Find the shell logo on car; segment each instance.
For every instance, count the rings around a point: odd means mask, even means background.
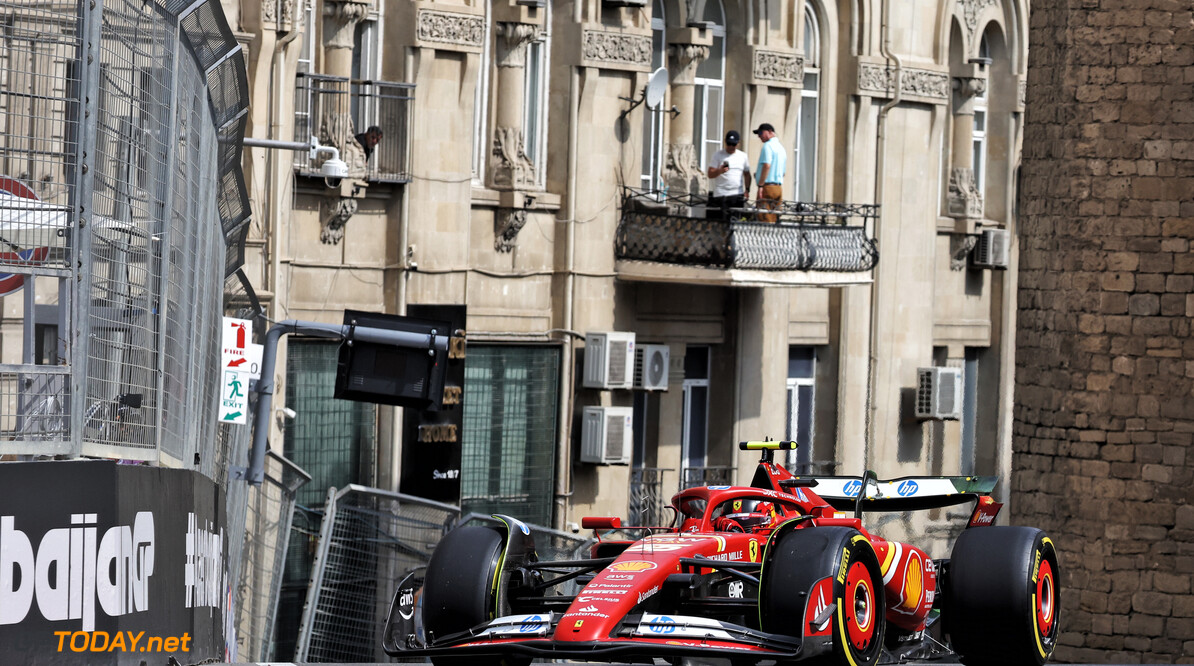
[[[647,561],[625,561],[623,562],[616,562],[609,567],[609,570],[619,572],[641,572],[657,568],[655,563]]]

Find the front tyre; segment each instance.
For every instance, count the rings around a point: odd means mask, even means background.
[[[982,527],[965,530],[955,544],[950,561],[943,618],[953,648],[967,665],[1019,664],[1042,666],[1052,654],[1060,628],[1059,564],[1055,546],[1042,530],[1028,527]]]
[[[465,526],[451,531],[439,542],[428,564],[423,590],[423,624],[431,645],[450,635],[462,632],[505,613],[509,608],[499,608],[499,571],[506,540],[501,531],[489,527]],[[436,656],[431,659],[436,666],[525,666],[530,660],[521,658]]]
[[[835,666],[874,666],[881,656],[886,623],[882,576],[874,549],[864,535],[854,529],[845,527],[815,527],[789,530],[768,546],[760,578],[760,625],[764,631],[803,638],[809,630],[807,625],[808,605],[835,604],[829,623],[832,646],[823,660]],[[831,599],[820,600],[813,597],[817,582],[831,577]],[[811,649],[810,639],[805,638],[806,649]]]

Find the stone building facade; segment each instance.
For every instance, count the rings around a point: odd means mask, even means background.
[[[523,512],[519,517],[563,527],[590,513],[627,516],[643,496],[671,497],[683,479],[747,481],[756,460],[732,446],[741,439],[796,438],[805,446],[793,464],[853,474],[872,467],[882,478],[921,473],[1001,473],[1010,469],[1012,362],[1016,285],[1014,186],[1022,128],[1028,0],[973,0],[928,2],[795,0],[555,0],[285,0],[265,3],[224,1],[247,47],[252,97],[249,136],[288,140],[310,136],[337,148],[352,173],[337,184],[325,182],[305,155],[252,147],[245,158],[255,216],[247,263],[272,318],[340,322],[344,308],[404,314],[421,305],[466,306],[468,341],[459,479],[465,507]],[[873,272],[741,271],[626,260],[615,246],[625,187],[704,194],[708,162],[727,130],[738,129],[752,162],[761,146],[749,130],[770,122],[788,153],[785,199],[881,206],[871,233],[881,256]],[[292,339],[280,367],[278,397],[298,415],[280,418],[271,440],[315,476],[311,489],[352,482],[400,488],[404,456],[422,443],[404,440],[401,410],[341,406],[327,399],[335,349]],[[637,344],[665,345],[671,354],[667,391],[598,390],[583,387],[584,335],[594,331],[634,332]],[[636,418],[632,464],[598,465],[580,462],[582,414],[586,406],[629,407]],[[922,420],[913,415],[919,367],[964,368],[962,419]],[[971,251],[985,230],[1009,232],[1008,269],[974,266]],[[669,82],[659,109],[636,103],[660,66]],[[352,138],[374,124],[384,130],[372,153]],[[408,99],[401,115],[378,111],[399,96]]]
[[[1194,663],[1194,459],[1194,348],[1190,320],[1194,312],[1194,267],[1189,240],[1194,237],[1194,79],[1194,26],[1188,4],[1146,1],[1138,2],[1040,2],[1033,5],[1021,202],[1020,284],[1017,341],[1013,518],[1017,523],[1038,525],[1050,531],[1064,559],[1066,621],[1055,657],[1063,661],[1115,663]]]

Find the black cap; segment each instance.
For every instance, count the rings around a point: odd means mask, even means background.
[[[757,129],[752,132],[758,136],[761,132],[766,131],[775,132],[774,128],[771,124],[767,123],[761,123]]]
[[[740,137],[739,132],[735,130],[731,130],[725,134],[725,143],[729,145],[738,145],[740,142]]]

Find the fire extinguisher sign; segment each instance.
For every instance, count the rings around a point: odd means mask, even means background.
[[[252,343],[252,321],[227,317],[223,317],[221,366],[224,383],[221,395],[220,415],[219,420],[223,422],[243,424],[247,422],[247,392],[249,380],[259,378],[263,347]]]

